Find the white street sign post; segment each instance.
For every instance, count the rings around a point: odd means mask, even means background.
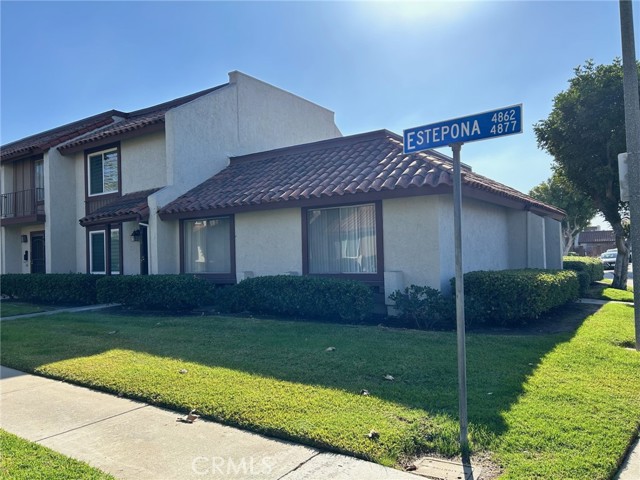
[[[464,143],[496,137],[522,133],[522,104],[473,115],[404,130],[403,135],[404,153],[409,154],[446,145],[452,147],[453,159],[453,190],[454,212],[456,316],[457,336],[460,438],[460,443],[463,454],[468,451],[468,431],[466,377],[466,353],[463,274],[462,259],[462,223],[461,219],[462,195],[460,150]]]

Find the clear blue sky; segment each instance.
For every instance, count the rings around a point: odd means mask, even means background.
[[[226,82],[228,71],[239,70],[334,110],[339,128],[346,135],[384,128],[400,133],[406,128],[519,103],[524,103],[525,134],[464,145],[461,158],[478,172],[525,192],[550,176],[551,158],[537,148],[531,125],[549,115],[554,95],[565,89],[575,67],[591,57],[597,63],[608,63],[621,54],[618,1],[591,2],[345,2],[1,2],[1,138],[2,144],[110,109],[135,110]],[[634,3],[636,36],[640,35],[640,5]]]

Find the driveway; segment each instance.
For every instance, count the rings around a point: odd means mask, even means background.
[[[633,268],[631,264],[629,264],[628,274],[628,278],[627,283],[628,287],[633,287]],[[604,278],[612,280],[613,278],[613,270],[605,270]]]

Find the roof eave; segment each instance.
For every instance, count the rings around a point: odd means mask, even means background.
[[[120,132],[112,134],[108,134],[98,139],[73,141],[57,148],[62,155],[69,155],[83,151],[89,148],[99,147],[105,145],[111,144],[115,142],[138,137],[152,133],[164,131],[165,127],[164,119],[159,119],[153,123],[140,128],[134,129],[124,132]]]

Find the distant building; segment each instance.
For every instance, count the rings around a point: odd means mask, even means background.
[[[598,256],[605,251],[609,249],[615,248],[615,233],[611,230],[597,230],[596,227],[587,227],[586,230],[578,234],[575,244],[575,251],[581,255],[592,256]]]

